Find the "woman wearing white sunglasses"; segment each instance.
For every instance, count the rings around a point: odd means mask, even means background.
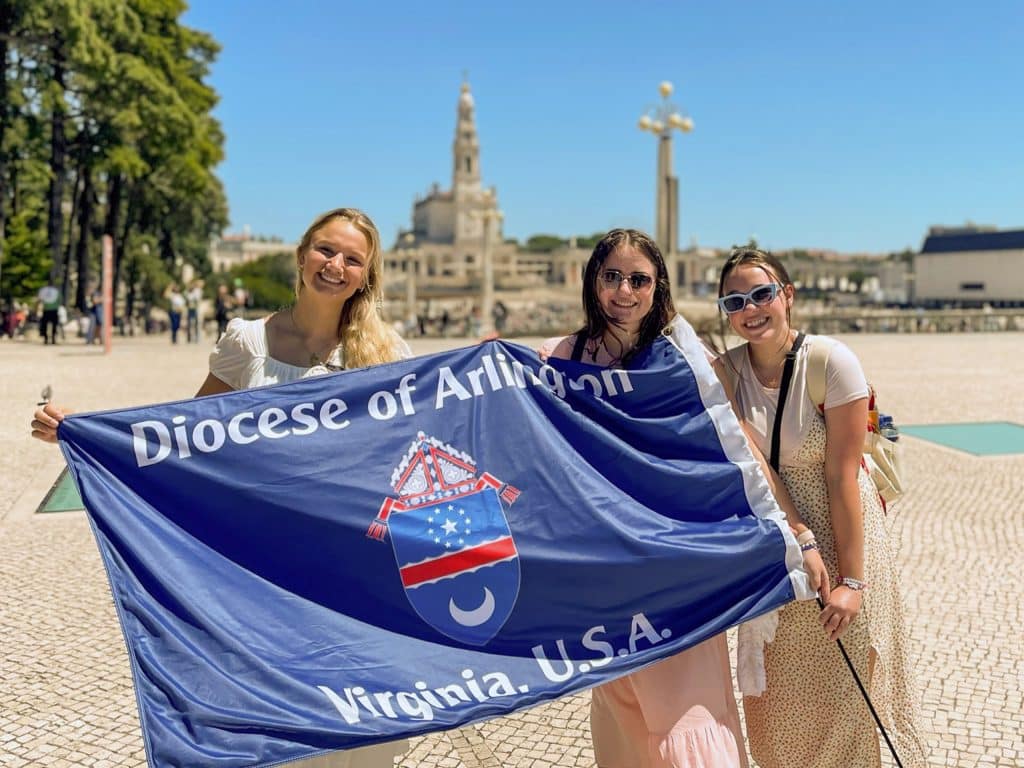
[[[880,765],[879,742],[871,715],[834,641],[840,637],[906,768],[926,764],[925,747],[919,736],[920,715],[906,645],[902,608],[893,553],[878,493],[861,465],[868,414],[868,386],[859,362],[848,347],[832,340],[799,334],[790,323],[795,288],[782,264],[773,255],[750,247],[733,251],[720,272],[719,306],[732,328],[746,343],[727,351],[718,365],[731,385],[734,406],[750,437],[764,455],[772,457],[776,431],[778,443],[772,459],[800,514],[814,532],[801,538],[802,546],[818,548],[834,581],[822,610],[812,602],[791,603],[780,610],[775,638],[765,649],[766,690],[760,695],[743,697],[750,751],[761,768],[870,768]],[[829,344],[823,408],[812,402],[807,385],[809,350],[816,344]],[[790,376],[785,376],[787,355],[794,356]],[[782,402],[782,418],[777,430],[776,412]]]

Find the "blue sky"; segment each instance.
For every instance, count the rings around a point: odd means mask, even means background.
[[[229,199],[231,228],[296,239],[317,213],[343,204],[361,207],[376,220],[387,246],[410,221],[412,202],[435,181],[451,186],[451,151],[459,86],[467,70],[476,102],[484,184],[497,186],[507,236],[587,234],[620,225],[653,230],[656,139],[635,127],[642,111],[659,101],[658,82],[675,82],[673,101],[694,119],[695,131],[675,138],[675,171],[680,179],[680,241],[724,247],[754,236],[767,248],[818,247],[859,252],[882,252],[919,247],[929,225],[974,222],[1006,228],[1024,228],[1024,3],[1018,2],[680,2],[364,2],[193,0],[183,22],[212,34],[224,46],[210,79],[222,99],[216,111],[226,133],[226,159],[218,169]]]

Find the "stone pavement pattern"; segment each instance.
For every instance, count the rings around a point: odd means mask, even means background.
[[[27,438],[27,422],[43,385],[52,384],[56,400],[85,410],[175,399],[192,394],[204,377],[207,346],[170,346],[165,339],[119,339],[110,358],[78,345],[46,347],[33,343],[0,342],[0,594],[0,766],[143,766],[145,761],[126,653],[96,546],[83,513],[31,514],[63,464],[57,451]],[[1024,456],[978,458],[904,437],[904,453],[910,490],[893,519],[914,654],[923,693],[926,734],[935,767],[1024,766],[1024,653],[1021,636],[1024,608],[1016,583],[1024,565]],[[904,424],[1004,420],[1024,424],[1024,400],[1019,393],[1024,374],[1024,337],[1017,334],[949,336],[853,336],[846,339],[862,359],[885,409]],[[594,766],[587,720],[588,694],[581,694],[492,721],[417,739],[399,765],[447,768]],[[412,342],[417,353],[455,346],[456,342]]]

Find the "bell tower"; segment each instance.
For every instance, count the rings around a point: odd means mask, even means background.
[[[456,131],[453,146],[453,189],[458,199],[460,190],[480,190],[481,180],[479,161],[479,141],[475,124],[474,101],[468,82],[464,80],[462,84],[458,103]]]
[[[464,78],[458,102],[456,129],[453,145],[453,175],[452,196],[454,213],[453,232],[457,251],[461,252],[455,258],[461,269],[475,270],[479,264],[479,251],[484,232],[480,211],[496,206],[493,190],[483,190],[481,181],[479,140],[475,122],[475,105],[468,81]],[[494,231],[488,234],[492,242],[501,234]]]

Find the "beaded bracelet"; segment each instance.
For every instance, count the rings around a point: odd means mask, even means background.
[[[840,584],[854,591],[863,591],[869,586],[868,582],[850,577],[844,577],[840,580]]]
[[[816,540],[810,538],[810,540],[800,545],[801,552],[806,552],[812,550],[819,550]]]

